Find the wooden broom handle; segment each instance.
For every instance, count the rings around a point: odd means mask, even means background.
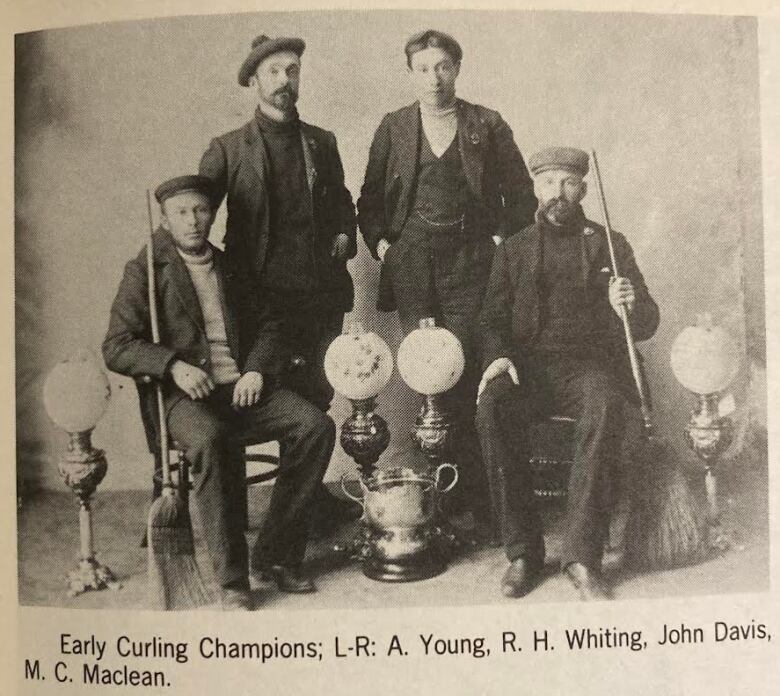
[[[151,192],[148,188],[146,193],[149,228],[149,238],[146,251],[147,261],[148,288],[150,319],[153,344],[160,344],[159,318],[157,309],[153,246],[153,235],[154,229],[152,213]],[[168,434],[163,395],[161,383],[157,380],[155,384],[160,442],[159,441],[162,472],[162,482],[163,491],[172,490],[172,484],[168,443]]]
[[[626,305],[620,305],[620,317],[623,324],[626,343],[633,376],[640,400],[640,407],[646,434],[651,435],[653,430],[651,414],[643,377],[640,369],[637,351],[630,324]],[[592,148],[591,155],[595,180],[605,226],[605,230],[612,268],[613,278],[620,277],[613,243],[611,226],[596,153]]]

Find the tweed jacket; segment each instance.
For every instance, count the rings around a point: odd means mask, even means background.
[[[212,179],[216,184],[219,202],[227,196],[227,218],[224,242],[226,265],[252,283],[258,282],[263,272],[270,232],[269,187],[270,166],[267,149],[256,119],[252,120],[242,127],[213,139],[200,161],[200,173]],[[346,311],[352,308],[354,297],[353,283],[346,266],[346,261],[333,258],[330,253],[333,240],[341,232],[350,239],[348,257],[356,255],[356,221],[352,198],[344,183],[344,173],[334,134],[300,121],[301,138],[311,201],[314,234],[313,249],[318,274],[322,282],[322,291],[331,295],[338,306]]]
[[[523,354],[534,345],[540,326],[541,236],[539,224],[535,222],[497,247],[480,318],[483,370],[499,357],[509,357],[514,361],[519,371],[523,371]],[[608,284],[612,266],[610,260],[605,231],[602,226],[583,218],[581,225],[585,246],[586,266],[583,271],[586,292],[596,292],[603,301],[602,309],[611,320],[610,345],[605,347],[617,358],[616,368],[622,381],[632,385],[622,321],[608,306]],[[635,291],[636,301],[630,316],[630,323],[635,340],[643,341],[653,336],[659,323],[659,310],[636,263],[631,247],[623,235],[613,231],[613,241],[617,265],[621,276],[630,279]]]
[[[153,344],[148,301],[146,247],[133,259],[127,263],[111,311],[108,330],[102,346],[105,363],[110,370],[135,378],[139,383],[143,407],[144,390],[151,378],[162,382],[167,409],[186,396],[173,382],[168,373],[168,367],[175,358],[210,371],[210,351],[198,297],[186,266],[167,231],[159,227],[153,236],[155,279],[161,343]],[[212,246],[214,264],[218,281],[227,337],[231,353],[241,372],[256,371],[270,377],[278,375],[286,364],[280,348],[278,319],[274,318],[268,309],[247,300],[245,293],[241,293],[241,305],[236,301],[239,291],[234,276],[225,266],[223,253]]]
[[[464,173],[478,207],[473,213],[480,226],[479,233],[489,236],[508,237],[532,222],[537,203],[528,171],[510,129],[497,111],[457,99],[457,138]],[[371,253],[376,257],[377,244],[382,237],[391,243],[398,239],[410,212],[416,187],[422,127],[418,101],[385,116],[375,134],[371,148],[364,182],[358,204],[358,219],[361,232]]]

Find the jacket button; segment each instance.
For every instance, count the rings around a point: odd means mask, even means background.
[[[206,365],[207,361],[207,359],[205,358],[201,358],[199,362],[200,362],[200,365]]]

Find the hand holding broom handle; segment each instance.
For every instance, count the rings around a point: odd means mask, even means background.
[[[633,376],[640,399],[640,406],[645,433],[648,437],[653,434],[653,427],[650,408],[644,381],[639,365],[637,352],[628,316],[628,311],[625,305],[620,305],[620,315],[624,329],[627,348]],[[619,277],[619,273],[612,238],[612,233],[603,186],[595,150],[591,149],[591,156],[593,163],[593,170],[599,196],[612,268],[613,278]]]
[[[152,215],[151,192],[147,188],[147,206],[150,235],[147,247],[147,270],[150,319],[153,343],[160,344],[159,322],[157,310],[153,249],[153,236],[154,228]],[[158,413],[161,463],[162,473],[162,493],[170,496],[173,492],[168,445],[168,436],[162,389],[162,385],[157,381],[155,385]]]

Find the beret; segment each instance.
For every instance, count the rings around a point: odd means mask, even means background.
[[[415,34],[407,41],[404,49],[408,60],[410,60],[413,54],[431,46],[435,46],[440,48],[449,54],[456,63],[461,61],[463,53],[460,45],[457,40],[448,34],[437,30],[429,29]]]
[[[259,64],[265,58],[274,53],[282,51],[291,51],[300,57],[305,49],[305,41],[299,38],[278,37],[273,39],[265,35],[261,35],[252,40],[251,51],[239,69],[238,80],[240,85],[247,87]]]
[[[215,203],[216,197],[214,182],[207,177],[200,175],[185,175],[172,178],[160,184],[155,190],[155,197],[160,205],[167,199],[180,193],[187,191],[194,191],[199,192],[207,196],[213,205]]]
[[[573,171],[584,177],[589,172],[589,155],[580,149],[569,147],[556,146],[546,148],[533,154],[528,161],[528,167],[533,175],[552,169],[565,169]]]

